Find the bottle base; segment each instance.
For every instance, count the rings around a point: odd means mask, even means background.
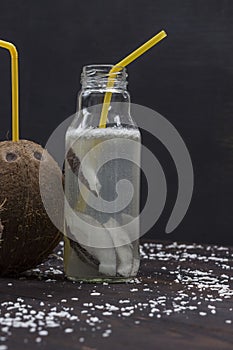
[[[101,284],[102,283],[112,283],[110,284],[119,283],[125,283],[130,282],[136,277],[101,277],[103,278],[97,277],[83,278],[70,276],[66,276],[67,279],[74,282],[91,283],[89,284],[97,283]]]

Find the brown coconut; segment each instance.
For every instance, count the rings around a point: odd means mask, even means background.
[[[41,198],[39,184],[39,171],[40,163],[44,161],[43,174],[43,184],[46,188],[47,197],[53,205],[54,213],[53,213],[62,226],[63,200],[61,194],[58,190],[61,180],[61,171],[54,159],[39,145],[33,142],[25,140],[21,140],[17,142],[6,141],[0,143],[0,275],[16,274],[35,267],[44,260],[45,260],[57,245],[61,238],[61,234],[51,221],[46,212]]]

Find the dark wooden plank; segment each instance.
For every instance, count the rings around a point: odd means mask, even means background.
[[[233,249],[224,247],[152,242],[143,243],[141,252],[142,260],[140,276],[131,283],[121,284],[83,284],[70,282],[65,279],[62,270],[61,248],[45,263],[35,270],[25,273],[19,278],[5,278],[0,280],[1,324],[0,347],[6,345],[10,349],[27,349],[36,348],[53,350],[58,349],[80,349],[84,350],[97,349],[176,349],[184,348],[191,349],[233,349]]]

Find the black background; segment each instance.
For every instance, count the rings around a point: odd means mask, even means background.
[[[193,198],[189,211],[180,226],[169,236],[163,232],[175,201],[177,190],[177,179],[174,165],[161,144],[144,132],[143,138],[144,144],[151,147],[163,166],[168,182],[168,199],[163,215],[148,236],[156,238],[202,242],[214,242],[222,244],[233,244],[233,187],[232,183],[233,163],[233,2],[229,0],[128,0],[104,1],[52,0],[43,1],[15,0],[0,0],[0,37],[15,43],[19,51],[20,73],[20,102],[21,138],[30,139],[44,145],[51,133],[65,118],[74,113],[76,106],[76,96],[80,87],[79,78],[82,65],[94,63],[115,63],[163,28],[167,31],[169,37],[129,67],[129,88],[133,102],[155,109],[170,121],[177,129],[183,138],[190,152],[193,163],[195,176],[195,186]],[[0,50],[0,140],[10,138],[11,123],[10,90],[10,61],[7,51]]]

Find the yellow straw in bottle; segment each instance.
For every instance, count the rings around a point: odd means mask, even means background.
[[[117,74],[115,74],[135,60],[155,45],[167,36],[166,32],[163,30],[157,34],[145,43],[130,54],[115,65],[113,67],[109,72],[107,87],[107,90],[110,90],[114,85],[114,81]],[[112,95],[112,91],[107,91],[105,94],[99,125],[100,128],[105,128],[107,122],[108,112],[111,100]]]
[[[135,60],[151,48],[158,43],[167,36],[166,32],[163,30],[157,34],[126,57],[115,65],[113,66],[108,75],[107,90],[110,90],[114,85],[114,83],[117,73],[129,64]],[[106,128],[108,113],[112,95],[112,91],[108,91],[105,93],[104,100],[99,124],[99,128]],[[78,202],[77,206],[77,210],[83,213],[86,207],[86,204],[82,196],[81,196]]]
[[[19,102],[18,81],[18,53],[16,47],[11,43],[6,41],[0,40],[0,47],[7,49],[10,53],[11,57],[11,70],[12,92],[12,141],[18,141],[19,139]]]

